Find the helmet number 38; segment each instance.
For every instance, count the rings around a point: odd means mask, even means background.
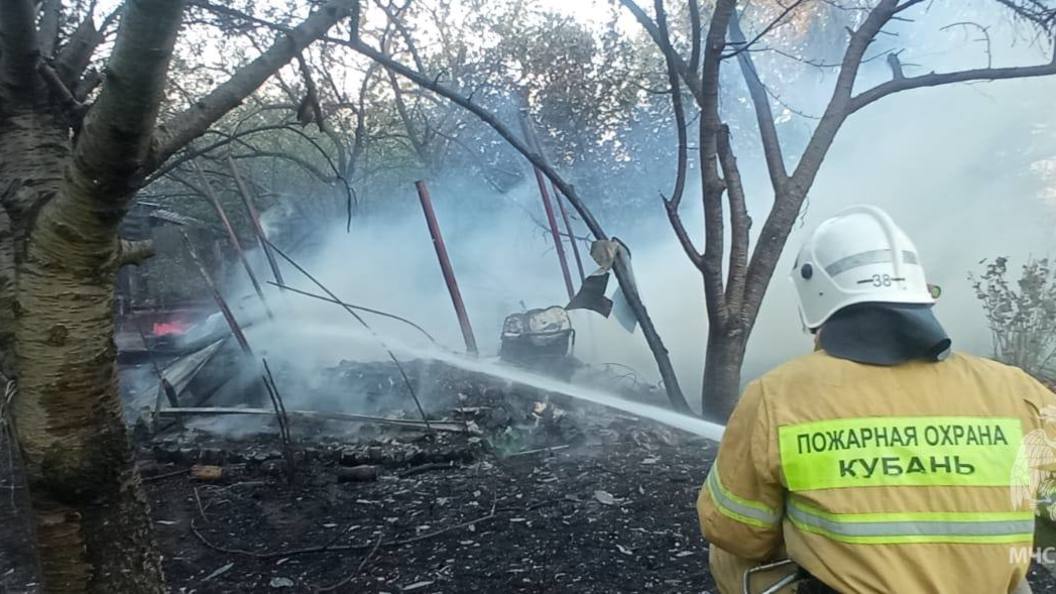
[[[907,279],[903,277],[893,277],[889,274],[875,274],[870,278],[859,281],[859,284],[870,284],[875,287],[890,287],[897,282],[903,282]]]

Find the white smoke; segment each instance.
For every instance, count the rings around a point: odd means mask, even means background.
[[[922,89],[887,98],[851,116],[831,149],[766,297],[748,349],[745,381],[811,348],[811,339],[801,331],[787,271],[796,245],[820,220],[853,203],[873,204],[885,208],[916,242],[931,280],[945,289],[937,311],[959,350],[990,355],[989,333],[967,276],[983,259],[1008,255],[1014,265],[1028,257],[1048,254],[1056,243],[1053,221],[1053,160],[1056,156],[1056,113],[1047,104],[1056,93],[1056,79],[1045,78]],[[479,345],[485,354],[496,353],[502,318],[521,309],[563,304],[568,300],[549,235],[524,212],[544,221],[535,183],[527,183],[502,197],[482,183],[455,177],[430,181],[434,203]],[[449,349],[462,350],[461,334],[411,182],[387,198],[388,212],[357,219],[350,234],[339,224],[315,232],[326,238],[317,254],[294,254],[343,300],[400,315],[419,323]],[[628,241],[641,293],[669,350],[688,400],[699,401],[706,329],[702,282],[670,231],[662,226],[663,211],[658,197],[653,221],[600,221],[608,233]],[[345,359],[386,359],[384,349],[364,348],[362,341],[342,340],[342,333],[357,323],[337,306],[285,294],[279,323],[252,331],[271,356],[308,370]],[[614,321],[586,312],[575,312],[576,354],[590,364],[619,363],[635,368],[646,382],[658,381],[655,364],[641,335],[629,335]],[[911,26],[936,33],[920,39],[902,56],[908,74],[985,65],[985,53],[948,31],[939,33],[941,10],[933,10]],[[773,200],[760,160],[750,158],[752,139],[736,138],[756,233]],[[1041,62],[1046,56],[1029,44],[1014,45],[1018,31],[1007,23],[990,29],[995,64]],[[806,113],[821,113],[833,85],[830,77],[805,77],[805,82],[783,95]],[[421,335],[403,324],[365,316],[378,331],[406,341],[421,340]],[[684,202],[686,226],[703,236],[699,205],[691,186]],[[860,90],[891,76],[881,59],[864,67]],[[289,267],[283,267],[291,285],[320,292]],[[670,187],[673,165],[655,181],[657,191]],[[805,123],[794,117],[780,128],[786,134]],[[595,267],[583,249],[588,273]],[[590,188],[579,188],[589,202]]]

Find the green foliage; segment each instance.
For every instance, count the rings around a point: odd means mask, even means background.
[[[1019,367],[1038,377],[1056,377],[1056,284],[1056,277],[1048,259],[1030,259],[1023,265],[1020,278],[1014,282],[1008,279],[1008,258],[1000,257],[990,262],[985,261],[985,270],[980,276],[970,275],[977,297],[982,303],[993,337],[995,357],[1005,363]]]

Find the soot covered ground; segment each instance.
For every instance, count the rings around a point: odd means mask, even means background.
[[[692,504],[714,449],[703,443],[674,446],[626,441],[504,458],[487,455],[470,463],[432,463],[403,467],[381,467],[378,479],[370,482],[344,482],[340,456],[321,455],[298,466],[298,483],[288,484],[279,464],[226,465],[227,476],[219,482],[195,482],[184,474],[147,482],[171,588],[175,592],[424,592],[700,592],[714,589],[707,572],[707,550],[697,528]]]
[[[218,482],[195,482],[183,474],[147,482],[171,591],[207,593],[276,592],[418,593],[498,592],[577,593],[654,592],[691,593],[716,591],[707,569],[707,546],[698,531],[692,502],[715,450],[704,443],[643,445],[631,439],[612,443],[501,459],[490,456],[465,464],[428,463],[404,468],[384,467],[374,482],[341,482],[341,462],[324,456],[298,466],[299,483],[291,486],[277,464],[226,465],[227,477]],[[1034,592],[1056,592],[1051,576],[1033,573]]]
[[[191,594],[269,592],[419,593],[503,592],[548,593],[715,592],[707,565],[707,544],[700,536],[694,509],[695,497],[715,454],[716,445],[604,409],[563,402],[555,396],[465,375],[452,375],[434,383],[432,418],[447,418],[474,428],[474,435],[442,433],[430,438],[419,432],[364,426],[352,434],[306,423],[296,425],[293,482],[271,426],[236,441],[207,433],[176,429],[140,442],[140,463],[171,592]],[[24,550],[30,540],[18,529],[24,504],[0,506],[0,552]],[[13,557],[0,555],[0,594],[37,591],[23,580]],[[1035,592],[1056,592],[1056,582],[1045,572],[1030,575]],[[220,478],[194,478],[190,470],[195,464],[220,467]],[[380,412],[413,418],[413,409]],[[397,384],[357,372],[383,387]]]

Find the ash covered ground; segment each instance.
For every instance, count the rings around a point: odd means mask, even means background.
[[[707,568],[707,544],[700,535],[694,509],[695,497],[715,454],[715,444],[645,420],[529,387],[432,363],[410,362],[404,366],[430,417],[449,430],[430,433],[422,429],[308,419],[291,419],[292,448],[288,459],[274,417],[188,419],[152,434],[136,431],[139,460],[171,593],[323,592],[368,593],[547,592],[655,592],[692,593],[716,591]],[[301,398],[295,390],[317,390],[361,405],[354,412],[412,420],[419,415],[396,368],[389,363],[346,363],[330,369],[300,386],[278,369],[277,380],[291,402]],[[4,502],[0,535],[11,551],[29,545],[14,508]],[[594,378],[625,395],[652,399],[649,389],[623,373]],[[0,592],[35,592],[8,558],[0,567]],[[1034,592],[1056,592],[1056,586],[1047,573],[1032,572]]]
[[[200,485],[180,475],[148,483],[170,585],[175,592],[257,592],[278,589],[294,592],[700,592],[712,589],[706,566],[707,549],[697,530],[692,503],[700,476],[707,466],[707,449],[659,445],[646,449],[631,440],[503,459],[488,455],[449,467],[383,466],[374,482],[344,482],[339,457],[325,456],[299,465],[299,478],[294,486],[267,464],[230,467],[226,480]]]
[[[142,469],[153,508],[170,586],[174,592],[484,592],[699,592],[713,589],[707,570],[707,547],[699,533],[692,504],[713,455],[714,444],[596,406],[584,406],[555,394],[441,366],[414,363],[405,366],[418,392],[428,395],[429,416],[469,429],[469,433],[437,432],[374,425],[292,421],[295,463],[292,479],[271,419],[257,433],[240,421],[237,440],[214,433],[218,421],[197,423],[142,442]],[[384,412],[377,403],[398,404],[391,394],[405,392],[397,372],[387,364],[344,364],[333,369],[316,387],[342,385],[371,396],[364,411],[414,419],[417,412],[406,393],[404,406]],[[187,472],[193,464],[221,466],[221,479],[197,480]],[[613,376],[629,390],[641,388],[625,376]]]

